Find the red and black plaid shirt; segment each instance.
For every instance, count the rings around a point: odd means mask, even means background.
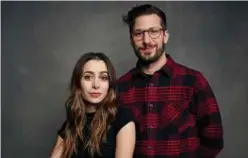
[[[137,139],[134,158],[214,158],[220,152],[223,147],[223,130],[221,117],[216,99],[210,86],[205,78],[200,72],[186,67],[177,63],[167,54],[167,62],[163,68],[150,77],[142,73],[137,66],[118,79],[117,85],[118,93],[118,100],[121,106],[129,107],[133,113],[137,122]]]

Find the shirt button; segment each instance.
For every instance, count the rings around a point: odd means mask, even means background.
[[[152,108],[153,106],[153,104],[149,104],[148,106]]]
[[[152,87],[154,86],[154,83],[152,83],[148,84]]]
[[[153,148],[150,146],[148,146],[148,149],[151,150]]]

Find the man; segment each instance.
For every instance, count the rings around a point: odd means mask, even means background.
[[[134,51],[138,59],[137,66],[119,78],[117,83],[118,89],[118,99],[121,105],[129,107],[135,116],[137,123],[137,139],[134,158],[215,158],[223,147],[223,130],[221,117],[216,99],[208,82],[204,76],[200,72],[179,64],[174,61],[165,51],[165,44],[167,43],[169,36],[167,29],[166,18],[165,14],[161,10],[154,6],[146,4],[134,7],[123,20],[129,25],[130,38]]]

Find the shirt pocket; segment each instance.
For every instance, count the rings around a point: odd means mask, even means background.
[[[183,101],[173,101],[165,104],[160,113],[160,127],[163,131],[166,134],[170,135],[177,134],[175,135],[187,133],[187,131],[194,128],[195,126],[195,119],[194,115],[190,112],[189,107],[190,102],[186,100],[181,100]]]

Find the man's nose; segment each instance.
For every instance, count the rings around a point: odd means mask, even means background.
[[[148,32],[144,32],[143,35],[143,43],[146,44],[150,43],[150,39],[151,40],[149,35]]]

